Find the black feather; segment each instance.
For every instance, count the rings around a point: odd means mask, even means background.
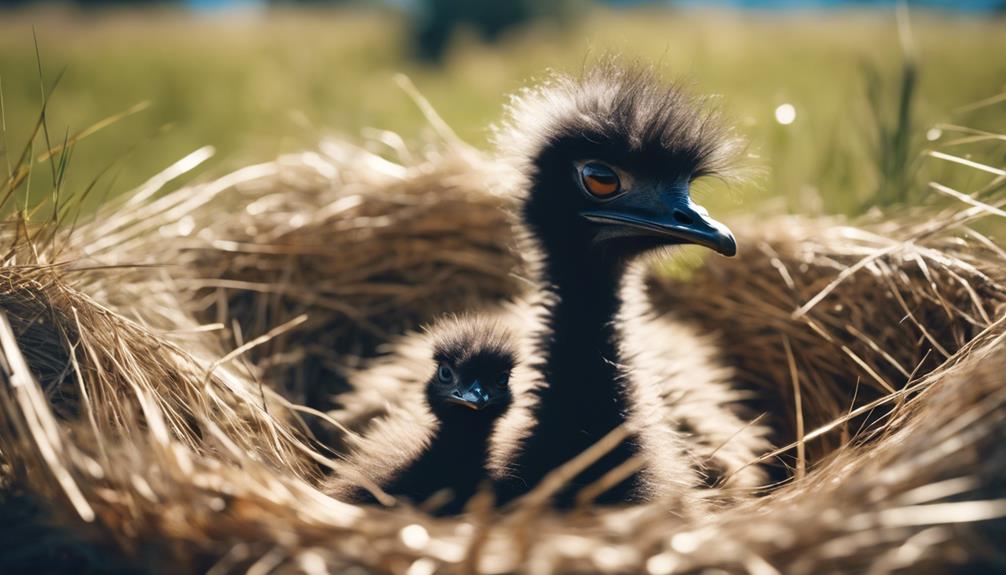
[[[474,316],[454,316],[439,321],[428,330],[433,340],[435,362],[450,366],[455,377],[464,382],[480,380],[487,386],[495,386],[500,400],[492,405],[478,411],[446,402],[443,388],[435,372],[426,384],[425,394],[427,405],[436,420],[436,428],[426,447],[415,460],[396,472],[382,487],[387,493],[421,503],[439,492],[447,492],[450,498],[433,512],[440,514],[454,514],[459,512],[489,476],[486,468],[489,457],[490,439],[496,425],[509,409],[512,402],[508,382],[509,376],[517,361],[517,346],[513,335],[498,322]]]
[[[536,391],[535,426],[517,454],[506,465],[510,473],[498,483],[498,496],[503,502],[530,490],[558,465],[571,459],[621,425],[629,423],[635,434],[571,481],[555,502],[563,507],[572,504],[578,490],[597,481],[638,455],[646,464],[601,495],[600,502],[630,502],[651,497],[657,485],[648,479],[658,467],[686,487],[700,483],[683,443],[673,431],[657,442],[639,419],[654,419],[640,414],[641,397],[659,397],[659,393],[637,387],[660,383],[634,381],[623,347],[624,314],[623,279],[629,263],[642,254],[667,244],[668,239],[638,236],[599,241],[599,227],[580,215],[598,203],[579,188],[577,165],[596,160],[616,167],[638,181],[689,182],[701,176],[724,175],[744,145],[722,123],[706,101],[691,96],[678,85],[661,82],[653,70],[620,66],[615,62],[606,62],[585,72],[579,79],[557,75],[543,85],[516,96],[509,109],[508,119],[497,133],[497,144],[516,161],[526,184],[518,215],[527,233],[525,251],[541,254],[536,273],[543,299],[542,322],[534,335],[538,360],[533,366],[546,384]]]
[[[710,98],[694,96],[681,84],[662,81],[653,67],[626,65],[616,59],[608,59],[584,71],[581,76],[553,75],[540,84],[516,94],[509,103],[505,120],[495,128],[494,138],[498,148],[525,171],[557,149],[583,157],[599,156],[608,158],[632,171],[685,174],[694,179],[706,176],[730,177],[747,145],[724,121]]]
[[[473,314],[445,316],[426,329],[433,342],[433,358],[437,361],[447,361],[451,363],[468,363],[480,361],[501,362],[500,368],[512,369],[518,360],[516,336],[496,319]]]

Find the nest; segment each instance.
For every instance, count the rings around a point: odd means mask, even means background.
[[[188,211],[182,229],[166,221],[163,230],[177,250],[169,260],[189,275],[175,273],[177,293],[194,303],[193,314],[205,322],[237,321],[241,332],[260,334],[306,313],[307,321],[292,333],[271,339],[250,355],[268,382],[280,382],[284,395],[294,401],[322,406],[330,393],[342,390],[343,374],[361,358],[373,355],[382,343],[445,312],[469,309],[516,294],[521,286],[512,271],[519,266],[505,209],[510,197],[488,193],[490,182],[504,183],[507,173],[472,149],[458,144],[448,150],[431,147],[419,160],[403,149],[401,163],[393,163],[370,151],[335,140],[323,142],[320,153],[290,156],[251,172],[252,179],[221,189],[208,209]]]
[[[689,312],[681,318],[717,333],[780,448],[751,463],[777,466],[779,483],[717,512],[670,515],[664,507],[586,508],[561,515],[547,509],[548,494],[559,486],[547,481],[529,497],[501,511],[479,496],[461,518],[437,519],[409,507],[360,507],[330,498],[318,490],[339,456],[321,430],[338,436],[339,424],[323,412],[344,371],[394,335],[436,316],[512,296],[522,288],[512,272],[521,266],[504,212],[509,200],[486,183],[506,179],[484,155],[448,138],[415,157],[400,149],[398,160],[334,139],[315,152],[289,156],[151,200],[162,177],[73,231],[31,226],[14,216],[3,235],[10,248],[0,272],[0,450],[7,487],[46,502],[58,523],[97,541],[141,566],[163,572],[263,573],[608,572],[850,573],[947,572],[1001,568],[1006,486],[1006,341],[1006,252],[966,226],[994,208],[910,215],[876,225],[782,216],[735,227],[747,250],[737,260],[711,259],[684,279],[655,272],[649,290],[656,305]]]

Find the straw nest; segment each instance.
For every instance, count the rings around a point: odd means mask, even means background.
[[[521,266],[503,210],[509,201],[485,184],[505,178],[486,157],[449,137],[415,157],[400,149],[397,160],[334,139],[318,152],[289,156],[153,199],[159,187],[206,156],[199,151],[72,232],[12,218],[3,233],[9,249],[0,272],[0,445],[6,489],[45,502],[55,521],[154,571],[227,573],[442,572],[856,573],[931,572],[1002,568],[1006,484],[1006,344],[1006,252],[966,226],[996,209],[983,206],[853,227],[838,221],[785,217],[735,224],[746,250],[735,260],[712,258],[685,279],[655,272],[650,287],[656,305],[689,310],[685,318],[717,334],[779,447],[759,462],[776,468],[780,483],[713,513],[669,515],[663,507],[588,508],[557,516],[543,505],[556,484],[547,480],[530,498],[500,512],[480,497],[462,519],[434,519],[415,509],[358,507],[329,498],[317,489],[336,462],[339,424],[324,413],[344,371],[393,336],[446,310],[456,311],[516,294],[522,287],[511,272]]]

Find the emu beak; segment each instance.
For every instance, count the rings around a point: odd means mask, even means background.
[[[593,223],[627,227],[640,231],[647,235],[663,236],[671,239],[673,243],[686,243],[704,246],[728,257],[736,255],[736,240],[727,226],[710,217],[706,209],[692,201],[686,185],[679,185],[670,190],[655,188],[633,190],[604,204],[601,209],[583,211],[581,215]]]
[[[475,410],[480,410],[493,403],[494,398],[490,392],[484,389],[480,382],[476,378],[466,390],[463,384],[460,385],[449,394],[446,401]]]

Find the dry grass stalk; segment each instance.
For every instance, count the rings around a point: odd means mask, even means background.
[[[321,153],[282,158],[258,177],[220,191],[209,209],[188,211],[180,219],[175,213],[161,230],[180,246],[170,260],[191,273],[177,278],[174,288],[196,304],[195,315],[211,322],[238,318],[245,333],[257,334],[306,312],[309,317],[307,324],[266,344],[254,354],[268,381],[281,382],[286,397],[319,406],[333,390],[338,390],[344,368],[362,356],[372,355],[380,343],[447,310],[455,311],[517,293],[520,283],[511,273],[518,261],[512,251],[508,219],[501,209],[507,198],[486,194],[486,184],[507,177],[473,151],[435,155],[411,167],[392,163],[374,154],[333,140],[324,144]]]
[[[837,222],[776,217],[769,225],[737,222],[739,236],[761,239],[735,260],[712,259],[687,282],[654,277],[651,288],[656,300],[669,308],[688,310],[688,317],[721,335],[731,362],[738,366],[741,379],[762,398],[754,403],[769,414],[778,445],[788,445],[800,438],[799,410],[780,408],[795,401],[790,359],[796,363],[803,399],[804,427],[810,431],[832,425],[834,431],[816,436],[805,445],[809,460],[816,461],[882,421],[901,400],[881,405],[858,418],[848,414],[878,398],[901,397],[903,390],[952,357],[979,334],[999,322],[1006,310],[1006,263],[996,245],[957,236],[952,225],[958,222],[956,211],[940,214],[919,214],[862,229]]]

